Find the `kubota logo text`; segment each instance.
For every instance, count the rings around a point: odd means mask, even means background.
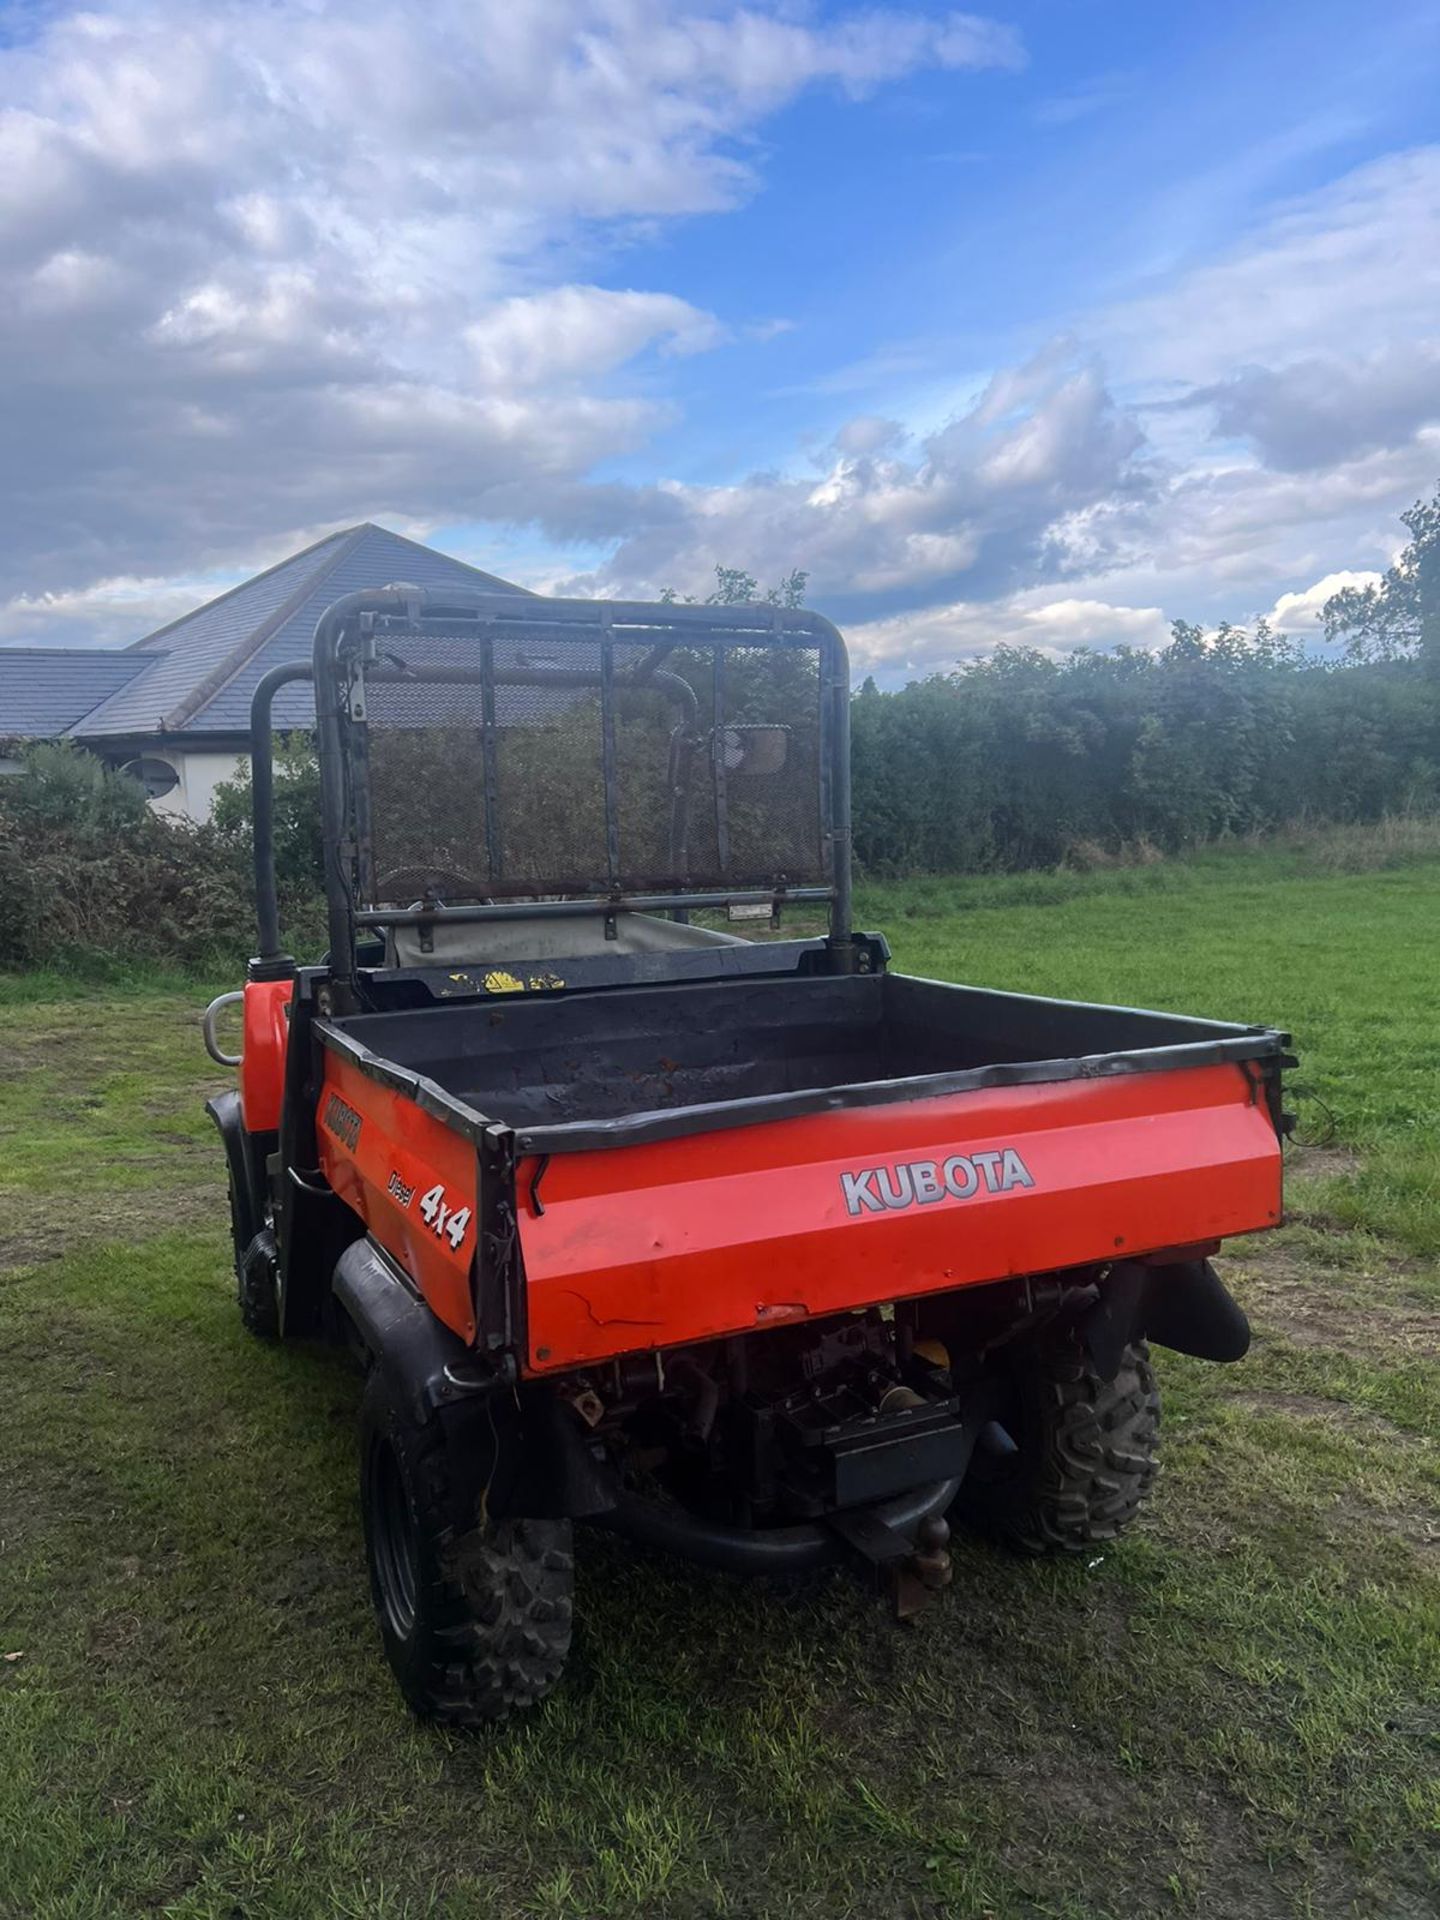
[[[840,1181],[847,1209],[852,1216],[932,1203],[947,1198],[965,1200],[983,1189],[991,1194],[1036,1184],[1019,1153],[1013,1147],[948,1157],[942,1162],[918,1161],[840,1173]]]
[[[336,1093],[331,1092],[323,1116],[323,1124],[352,1151],[357,1147],[362,1125],[362,1116]]]

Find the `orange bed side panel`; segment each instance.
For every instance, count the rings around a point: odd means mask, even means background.
[[[327,1051],[317,1117],[320,1166],[333,1189],[363,1220],[379,1242],[412,1279],[438,1318],[468,1342],[476,1337],[471,1274],[476,1245],[477,1157],[473,1144],[412,1101],[373,1080],[335,1053]]]
[[[1277,1224],[1281,1213],[1281,1151],[1269,1114],[1240,1066],[1228,1065],[983,1091],[902,1104],[867,1106],[634,1147],[555,1155],[542,1173],[539,1211],[531,1199],[532,1160],[518,1169],[517,1201],[526,1280],[528,1372],[549,1373],[629,1351],[653,1349],[959,1286],[1213,1240]]]

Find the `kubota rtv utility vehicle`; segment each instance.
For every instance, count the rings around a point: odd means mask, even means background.
[[[884,938],[851,926],[847,661],[836,629],[810,612],[453,595],[397,586],[343,598],[319,622],[312,666],[275,669],[255,693],[253,755],[259,947],[245,987],[239,1087],[210,1103],[227,1151],[241,1316],[265,1338],[342,1331],[365,1358],[360,1497],[381,1638],[404,1693],[421,1714],[466,1725],[535,1701],[557,1682],[571,1638],[572,1524],[579,1519],[734,1572],[790,1572],[845,1558],[886,1572],[902,1613],[947,1579],[950,1516],[984,1525],[1026,1551],[1086,1551],[1131,1521],[1154,1476],[1159,1408],[1147,1339],[1218,1361],[1242,1355],[1249,1329],[1208,1260],[1221,1239],[1280,1219],[1283,1034],[1265,1029],[936,983],[891,972]],[[314,677],[330,946],[321,964],[298,966],[279,950],[271,809],[271,700],[285,680]],[[747,908],[772,919],[817,902],[829,911],[825,936],[745,941],[693,916]]]

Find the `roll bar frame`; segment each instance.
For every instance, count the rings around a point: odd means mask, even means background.
[[[348,593],[323,612],[317,624],[310,663],[277,666],[261,678],[251,702],[251,743],[255,879],[260,952],[251,977],[271,977],[294,969],[280,945],[273,812],[273,700],[283,685],[314,681],[331,973],[338,1004],[353,997],[358,931],[383,925],[467,922],[519,917],[545,919],[723,906],[745,902],[828,901],[830,962],[836,971],[853,970],[850,798],[849,666],[839,630],[817,613],[762,604],[719,607],[543,598],[456,588],[437,590],[400,584]],[[495,687],[513,685],[586,686],[599,688],[609,891],[584,899],[537,900],[392,910],[359,908],[349,879],[351,827],[345,729],[364,717],[350,702],[357,668],[367,684],[475,681],[482,689],[482,754],[489,822],[495,820],[496,764]],[[613,692],[618,687],[652,686],[677,702],[683,716],[672,737],[671,851],[683,870],[685,815],[674,759],[694,738],[696,700],[688,681],[662,667],[675,646],[706,644],[816,648],[820,659],[820,813],[830,884],[775,889],[697,887],[628,896],[619,885]],[[450,628],[463,620],[489,642],[473,675],[452,669],[387,669],[378,638],[400,629],[420,636],[443,619]],[[597,671],[495,668],[493,642],[498,638],[575,636],[593,630],[600,657]],[[648,642],[651,650],[631,674],[617,680],[612,652],[617,639],[627,645]]]

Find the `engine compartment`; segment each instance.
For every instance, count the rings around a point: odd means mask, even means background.
[[[1084,1270],[1062,1276],[1009,1281],[940,1302],[908,1302],[665,1353],[629,1356],[557,1382],[556,1389],[627,1484],[674,1499],[689,1513],[739,1527],[782,1527],[872,1505],[923,1485],[963,1477],[977,1441],[976,1408],[986,1412],[984,1444],[1005,1446],[1003,1432],[988,1433],[994,1356],[1015,1336],[1065,1327],[1097,1299],[1096,1275]]]

